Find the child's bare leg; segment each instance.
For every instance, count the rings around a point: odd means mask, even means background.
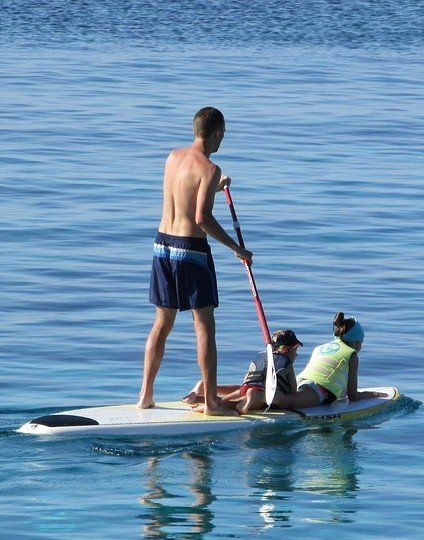
[[[237,386],[230,387],[236,390],[232,391],[231,392],[226,394],[219,392],[220,396],[221,394],[222,396],[225,401],[230,401],[239,398],[241,398],[240,389],[240,388],[241,387]],[[230,388],[229,385],[228,388]]]
[[[221,397],[225,397],[225,399],[228,399],[230,395],[234,393],[238,393],[240,386],[241,385],[218,385],[217,388],[217,392]]]
[[[197,403],[204,402],[204,393],[203,384],[202,380],[199,380],[188,394],[182,398],[182,401],[189,404],[193,404]],[[240,397],[239,391],[239,385],[217,385],[217,395],[224,397],[226,401],[231,396],[236,397]]]
[[[246,391],[246,395],[244,399],[239,401],[236,408],[240,414],[245,414],[249,411],[261,409],[265,403],[265,393],[262,391],[257,391],[250,388]]]
[[[308,407],[315,406],[319,404],[319,397],[313,388],[305,385],[297,392],[290,394],[283,394],[277,390],[273,403],[282,409],[292,409]]]

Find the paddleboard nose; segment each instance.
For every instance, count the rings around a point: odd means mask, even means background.
[[[17,428],[16,432],[21,433],[35,435],[43,435],[50,434],[50,429],[45,426],[40,425],[32,423],[33,422],[27,422],[18,429]]]

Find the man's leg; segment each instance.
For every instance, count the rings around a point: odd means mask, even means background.
[[[197,357],[202,376],[204,394],[205,398],[205,405],[203,409],[206,414],[216,415],[229,414],[234,414],[234,411],[217,396],[217,354],[215,336],[215,330],[214,307],[209,305],[208,307],[192,310],[197,340]]]
[[[156,319],[146,342],[142,386],[137,406],[140,408],[148,408],[154,406],[153,397],[153,384],[161,363],[164,353],[166,340],[173,327],[177,311],[176,309],[156,307]]]

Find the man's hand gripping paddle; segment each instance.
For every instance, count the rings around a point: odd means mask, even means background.
[[[270,335],[269,329],[257,289],[251,267],[248,261],[242,260],[245,266],[256,311],[259,321],[264,341],[266,345],[267,361],[267,366],[265,390],[265,397],[268,407],[272,404],[277,388],[277,381]],[[239,244],[245,250],[245,245],[230,192],[229,187],[225,185],[224,189],[226,198],[231,214],[234,228],[236,232]]]

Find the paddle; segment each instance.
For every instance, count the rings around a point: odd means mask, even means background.
[[[248,278],[250,287],[252,294],[256,311],[259,321],[264,341],[266,345],[267,363],[267,368],[265,388],[265,397],[268,407],[272,404],[277,387],[277,381],[270,335],[269,329],[254,278],[251,267],[248,261],[243,260]],[[239,244],[245,250],[245,246],[240,226],[234,206],[229,188],[227,185],[224,189],[226,198],[232,218],[234,228],[236,232]]]

